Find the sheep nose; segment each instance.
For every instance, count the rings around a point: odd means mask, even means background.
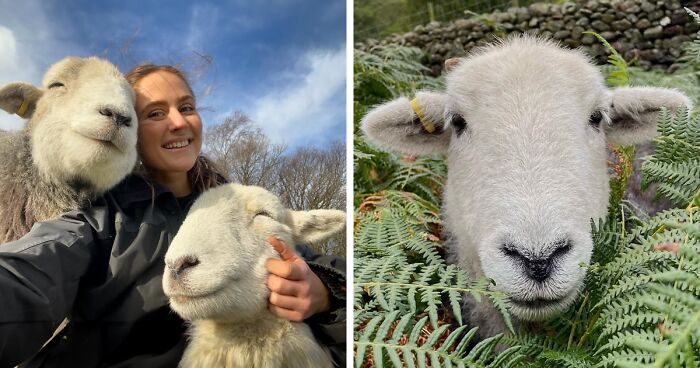
[[[554,263],[568,253],[571,249],[571,241],[567,239],[554,243],[554,247],[549,247],[549,254],[536,256],[530,253],[521,252],[513,243],[505,244],[502,248],[503,253],[516,260],[520,263],[526,275],[530,278],[540,283],[546,281],[549,277],[553,268]]]
[[[110,117],[115,124],[115,125],[119,127],[123,126],[130,127],[131,125],[131,117],[125,116],[115,112],[109,108],[103,108],[99,110],[100,114],[107,117]]]
[[[192,256],[185,256],[177,260],[172,264],[168,263],[168,268],[170,268],[171,272],[173,278],[178,278],[183,273],[187,270],[192,268],[196,266],[200,263],[196,257]]]

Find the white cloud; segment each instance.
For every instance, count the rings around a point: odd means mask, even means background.
[[[16,71],[17,66],[16,42],[13,31],[1,25],[0,26],[0,70],[7,70]]]
[[[277,85],[254,101],[252,118],[273,141],[287,143],[291,148],[303,142],[323,141],[322,136],[334,135],[328,130],[333,127],[344,126],[345,114],[344,106],[346,77],[345,72],[345,46],[335,50],[313,50],[303,55],[294,70],[284,70],[280,71],[286,81],[290,72],[299,75],[285,85]]]
[[[73,44],[61,39],[61,35],[65,34],[69,25],[62,24],[56,19],[47,15],[47,5],[41,1],[35,0],[28,0],[20,2],[13,2],[12,6],[13,12],[0,13],[0,69],[0,86],[16,81],[23,81],[39,85],[45,69],[54,62],[67,55],[74,54],[81,49],[78,45]],[[0,110],[0,129],[4,130],[21,128],[24,123],[23,119]]]

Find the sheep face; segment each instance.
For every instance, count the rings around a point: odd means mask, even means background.
[[[165,257],[166,267],[163,279],[163,287],[173,309],[186,320],[209,319],[232,322],[249,321],[266,313],[269,291],[266,285],[267,273],[265,266],[267,259],[280,257],[267,240],[271,235],[291,246],[296,243],[321,240],[343,229],[346,217],[343,212],[334,210],[292,211],[284,208],[277,197],[262,188],[229,184],[207,191],[194,203],[177,235],[173,240]]]
[[[606,89],[601,74],[584,55],[539,39],[521,37],[490,47],[457,62],[448,75],[446,93],[420,92],[412,106],[405,97],[377,107],[363,119],[363,128],[370,138],[387,147],[410,154],[434,152],[446,153],[449,171],[444,202],[445,227],[458,243],[453,251],[456,262],[474,276],[488,276],[511,298],[513,315],[526,320],[540,320],[562,311],[574,301],[585,276],[584,265],[590,262],[592,247],[590,220],[606,216],[609,191],[606,158],[607,142],[628,144],[651,138],[655,132],[656,115],[661,106],[672,108],[689,103],[686,97],[672,90],[641,88]]]
[[[23,83],[13,83],[0,89],[0,107],[12,113],[20,113],[21,117],[30,118],[25,128],[31,138],[33,160],[42,175],[52,181],[78,184],[83,183],[99,192],[109,189],[131,171],[136,160],[137,118],[134,109],[134,94],[127,81],[111,63],[97,58],[66,58],[53,65],[44,76],[42,89]]]

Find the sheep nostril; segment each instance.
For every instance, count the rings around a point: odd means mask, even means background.
[[[124,126],[128,127],[131,126],[131,117],[122,115],[122,114],[114,112],[114,110],[110,108],[101,108],[99,111],[100,114],[111,119],[114,124],[119,127]]]
[[[119,114],[114,114],[116,115],[112,117],[114,121],[117,126],[123,126],[130,127],[131,125],[131,117],[126,116]]]
[[[200,262],[196,257],[192,256],[187,256],[182,258],[181,258],[175,262],[173,267],[170,267],[174,278],[178,278],[183,273],[188,270],[197,266]]]

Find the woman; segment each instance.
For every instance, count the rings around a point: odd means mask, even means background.
[[[139,121],[138,146],[142,162],[136,172],[87,209],[71,212],[56,220],[40,223],[21,240],[3,245],[0,257],[0,368],[26,361],[26,367],[175,367],[180,358],[185,342],[183,321],[169,310],[161,285],[165,253],[194,199],[203,191],[224,182],[224,178],[207,159],[199,155],[202,138],[202,126],[192,89],[180,71],[170,66],[141,65],[126,75],[136,93],[136,110]],[[345,266],[341,259],[314,256],[304,249],[299,252],[309,263],[295,256],[282,244],[272,238],[271,243],[282,255],[283,260],[268,260],[270,299],[270,310],[278,316],[292,320],[306,320],[320,341],[329,346],[337,362],[344,365],[344,275],[332,267]],[[41,348],[57,326],[67,315],[71,323]]]

